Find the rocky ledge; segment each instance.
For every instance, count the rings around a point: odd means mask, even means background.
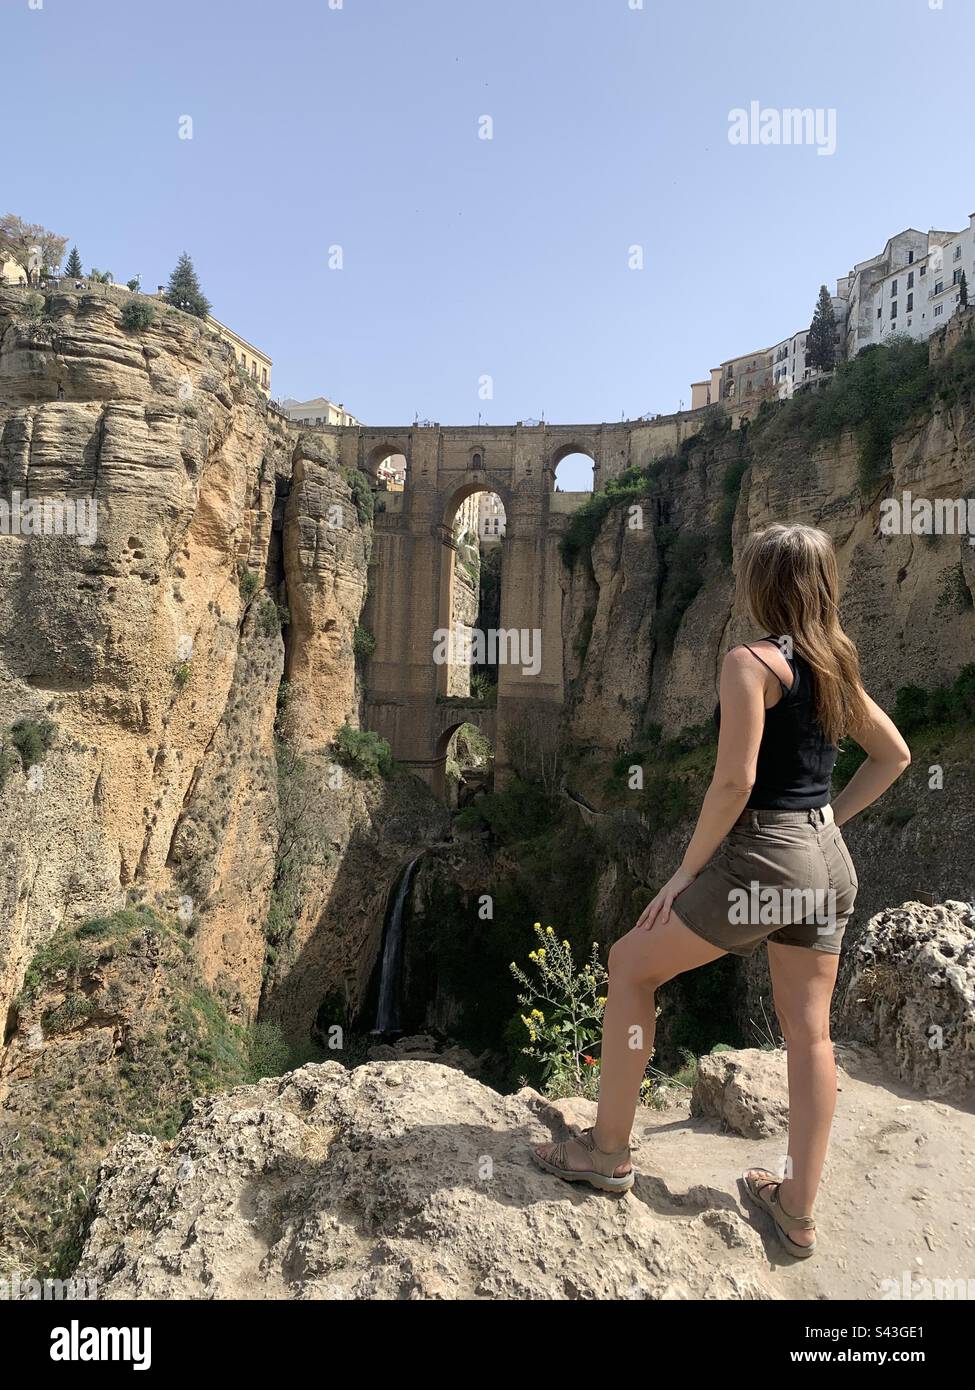
[[[370,1062],[352,1071],[328,1062],[199,1102],[173,1143],[130,1135],[116,1146],[102,1169],[78,1275],[97,1280],[98,1297],[109,1299],[733,1299],[895,1297],[905,1272],[955,1279],[975,1276],[975,1226],[960,1217],[975,1197],[975,1117],[930,1100],[907,1100],[887,1088],[872,1052],[844,1049],[839,1112],[819,1215],[824,1255],[801,1265],[782,1255],[764,1219],[742,1204],[737,1178],[744,1166],[781,1162],[785,1056],[780,1052],[724,1053],[704,1061],[692,1117],[688,1097],[663,1110],[640,1109],[634,1136],[638,1179],[631,1193],[616,1199],[545,1175],[529,1159],[530,1145],[563,1133],[566,1122],[591,1123],[591,1102],[549,1103],[530,1089],[504,1098],[455,1068],[424,1061]],[[765,1135],[761,1142],[741,1136],[734,1127]]]

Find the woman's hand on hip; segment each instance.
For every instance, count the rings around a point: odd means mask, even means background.
[[[637,929],[649,930],[658,923],[664,924],[669,920],[671,908],[675,898],[693,882],[696,876],[683,869],[678,869],[658,892],[642,913],[636,925]]]

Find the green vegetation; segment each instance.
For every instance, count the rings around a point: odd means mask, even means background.
[[[357,469],[343,469],[342,473],[351,491],[360,525],[370,525],[373,519],[375,508],[375,499],[366,474]]]
[[[807,337],[806,349],[811,366],[821,371],[831,371],[835,364],[835,314],[828,289],[824,284],[820,289],[817,303]]]
[[[82,262],[76,244],[72,249],[65,265],[64,272],[66,276],[77,278],[83,275]]]
[[[493,751],[489,740],[475,724],[465,723],[458,727],[449,744],[445,768],[445,773],[448,783],[455,785],[459,782],[463,771],[480,768],[486,769],[492,761]]]
[[[143,299],[135,299],[126,303],[122,309],[121,320],[124,329],[132,331],[143,331],[154,324],[156,317],[155,306]]]
[[[543,930],[539,922],[533,926],[537,944],[528,957],[535,970],[533,979],[513,961],[509,967],[521,991],[516,998],[524,1011],[520,1017],[529,1038],[520,1051],[535,1060],[545,1094],[554,1097],[580,1094],[595,1100],[598,1094],[599,1066],[598,1052],[609,977],[600,961],[597,944],[593,942],[586,966],[577,969],[569,940],[559,938],[550,925]]]
[[[364,661],[369,659],[374,653],[376,646],[376,639],[368,629],[361,625],[356,625],[353,640],[353,650],[356,658]]]
[[[43,762],[46,754],[53,744],[57,731],[56,725],[48,719],[42,719],[37,721],[21,718],[12,725],[9,732],[9,741],[19,754],[22,766],[25,772],[35,765]]]
[[[170,306],[204,320],[210,312],[211,306],[203,293],[191,259],[185,251],[180,257],[171,275],[164,297]]]
[[[929,690],[916,686],[901,687],[897,692],[893,716],[894,722],[904,735],[926,728],[948,725],[962,726],[975,724],[975,664],[967,664],[960,672],[955,681],[948,685]]]
[[[933,373],[928,362],[928,343],[908,338],[894,338],[887,346],[868,346],[854,359],[840,364],[823,390],[801,392],[755,422],[750,435],[758,435],[763,449],[798,433],[811,444],[834,439],[844,431],[853,431],[860,450],[860,483],[862,491],[871,491],[890,472],[892,443],[916,413],[931,403],[941,373]]]
[[[22,1087],[8,1099],[10,1143],[4,1154],[7,1171],[0,1217],[0,1257],[20,1260],[38,1276],[64,1277],[77,1261],[89,1207],[88,1195],[98,1165],[112,1143],[128,1131],[173,1138],[196,1096],[282,1073],[306,1058],[289,1048],[274,1025],[259,1024],[249,1029],[231,1020],[228,1000],[203,985],[189,945],[178,925],[140,904],[57,931],[32,958],[16,1008],[17,1015],[38,1009],[47,1044],[44,1065],[35,1071],[33,1087]],[[113,1028],[119,1041],[114,1051],[86,1042],[88,1027]],[[151,986],[156,976],[166,981],[163,991]]]
[[[718,549],[720,557],[726,565],[731,565],[733,558],[733,525],[744,477],[752,460],[746,449],[742,447],[740,455],[727,466],[722,478],[722,498],[718,513],[717,523],[718,531]],[[743,446],[746,439],[738,432]]]
[[[458,814],[456,824],[459,829],[474,834],[487,832],[500,845],[510,845],[539,836],[552,827],[558,817],[558,802],[538,787],[520,779],[515,779],[505,790],[488,794]]]
[[[252,598],[260,586],[260,578],[257,572],[250,569],[241,563],[238,567],[239,591],[245,604]]]
[[[277,603],[270,593],[265,592],[263,599],[257,614],[258,621],[261,632],[267,637],[273,637],[280,633],[290,622],[290,612],[287,606]]]
[[[571,566],[580,555],[588,555],[606,517],[614,507],[647,497],[653,469],[633,468],[627,470],[616,479],[610,479],[602,490],[593,493],[592,497],[571,516],[567,529],[560,543],[560,551],[565,562]]]
[[[300,913],[306,872],[311,868],[325,868],[335,860],[329,833],[321,812],[322,786],[314,765],[298,754],[290,744],[278,737],[275,744],[278,799],[278,830],[274,874],[264,932],[266,941],[265,974],[273,967],[282,948],[291,939]],[[286,683],[282,682],[279,688],[279,702]]]
[[[20,302],[23,315],[30,319],[39,319],[46,308],[46,300],[44,295],[36,291],[30,291],[23,296]]]
[[[367,779],[390,776],[394,767],[389,742],[372,731],[355,729],[346,724],[338,732],[333,743],[336,761],[353,772],[356,777]]]
[[[654,833],[668,830],[688,819],[700,803],[713,769],[717,737],[717,731],[712,723],[687,726],[673,739],[661,741],[659,725],[649,725],[639,746],[618,756],[605,785],[605,794],[611,803],[637,807],[649,830]],[[630,787],[631,780],[638,780],[643,785]],[[639,769],[638,779],[634,777],[634,769]]]
[[[189,662],[183,661],[176,666],[174,672],[174,682],[178,689],[182,689],[189,681],[191,674],[191,668]]]
[[[657,539],[663,567],[663,576],[654,628],[654,632],[664,651],[671,652],[683,617],[704,582],[704,568],[707,558],[708,540],[705,535],[688,532],[678,532],[666,525],[657,528]]]

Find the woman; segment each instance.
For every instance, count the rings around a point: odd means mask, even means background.
[[[784,1179],[764,1169],[749,1169],[744,1180],[750,1197],[772,1214],[782,1244],[797,1258],[809,1257],[815,1248],[813,1208],[827,1149],[837,1086],[828,1018],[843,933],[856,896],[857,879],[839,827],[879,797],[910,764],[910,752],[892,722],[862,689],[857,653],[839,623],[837,566],[827,534],[807,525],[772,525],[748,538],[738,572],[738,600],[768,637],[727,652],[720,677],[719,740],[714,774],[681,865],[646,908],[635,927],[610,950],[597,1120],[593,1128],[533,1151],[541,1167],[569,1181],[586,1181],[604,1191],[623,1192],[633,1185],[628,1142],[644,1071],[653,1047],[656,989],[671,978],[731,953],[745,957],[766,940],[775,1008],[786,1044],[789,1093],[789,1147]],[[849,732],[868,756],[830,806],[830,784],[839,738]]]

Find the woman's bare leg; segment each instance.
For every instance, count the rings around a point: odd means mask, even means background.
[[[836,1070],[829,1028],[830,1003],[837,975],[839,955],[769,942],[768,954],[775,1007],[786,1043],[789,1096],[789,1136],[786,1175],[779,1192],[783,1209],[792,1216],[811,1216],[825,1161],[836,1098]],[[811,1231],[793,1231],[790,1238],[799,1244],[810,1244],[815,1237]]]
[[[667,980],[726,954],[689,930],[672,910],[667,923],[657,923],[650,931],[634,928],[614,944],[609,955],[609,987],[603,1025],[598,1111],[594,1135],[597,1146],[605,1152],[614,1152],[628,1145],[641,1083],[653,1045],[655,1025],[655,990]],[[570,1144],[565,1162],[579,1171],[590,1166],[584,1149]],[[544,1156],[553,1145],[544,1145],[538,1149]],[[618,1175],[628,1170],[625,1164],[616,1170]]]

